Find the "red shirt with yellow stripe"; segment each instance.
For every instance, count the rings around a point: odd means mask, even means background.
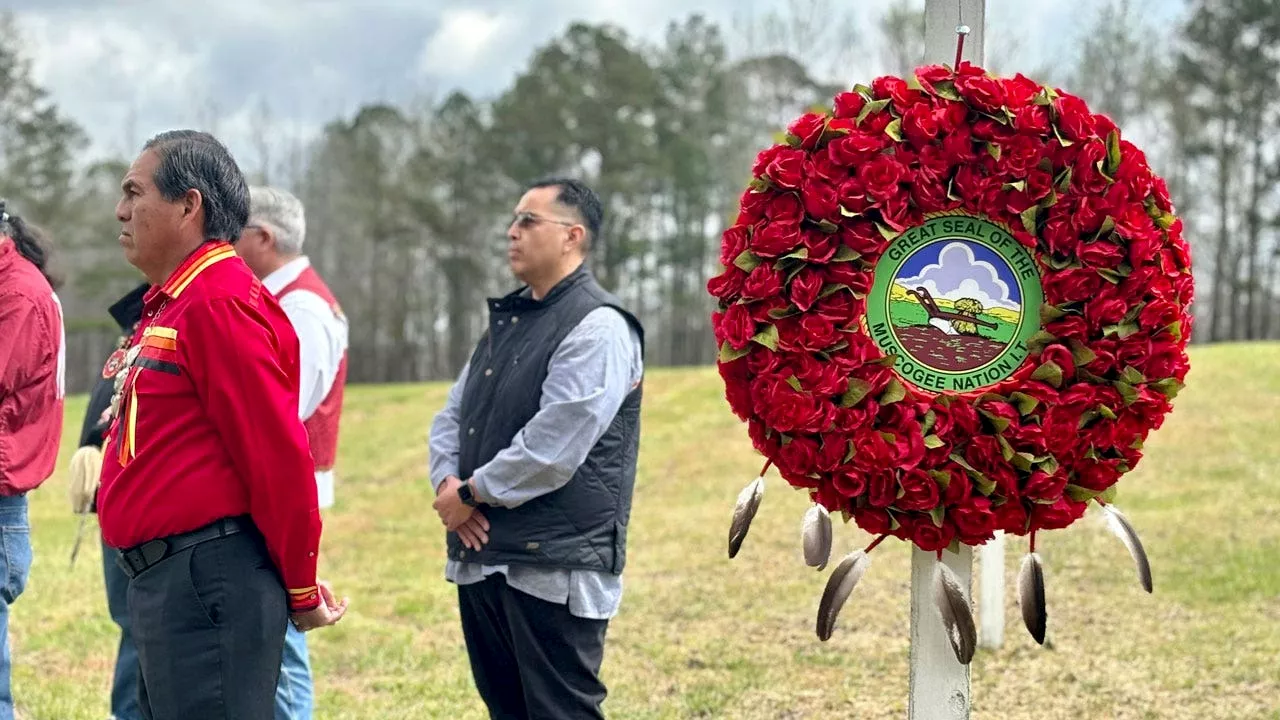
[[[216,241],[203,244],[160,286],[151,288],[144,299],[144,315],[132,340],[137,353],[125,376],[116,417],[105,445],[98,508],[103,539],[115,548],[130,548],[151,540],[191,531],[224,517],[249,514],[265,538],[268,553],[283,577],[292,611],[307,611],[320,605],[315,573],[321,525],[307,434],[297,415],[299,387],[299,346],[286,314],[227,243]]]

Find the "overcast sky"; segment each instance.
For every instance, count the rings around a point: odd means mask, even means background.
[[[57,103],[92,135],[92,157],[112,153],[131,157],[145,138],[166,128],[200,126],[215,114],[218,132],[242,161],[252,163],[257,155],[248,139],[249,117],[265,98],[275,134],[310,136],[325,122],[371,101],[403,102],[460,88],[479,97],[500,93],[539,47],[575,20],[615,23],[633,36],[657,42],[667,24],[699,11],[733,35],[733,27],[795,4],[796,0],[413,0],[222,0],[204,5],[166,0],[0,0],[0,9],[15,9],[39,81],[51,91]],[[989,0],[987,24],[987,58],[997,57],[1008,72],[1065,63],[1102,0]],[[851,14],[874,35],[874,23],[890,0],[832,0],[826,4]],[[884,70],[878,47],[855,51],[847,76],[849,81],[867,81]],[[1182,0],[1148,0],[1137,3],[1152,20],[1172,33]]]

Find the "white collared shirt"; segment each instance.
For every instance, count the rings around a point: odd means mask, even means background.
[[[300,377],[299,418],[305,421],[312,415],[331,389],[348,346],[348,325],[346,319],[335,314],[327,301],[312,292],[297,288],[278,301],[289,319],[299,340],[300,356]],[[270,274],[262,281],[267,290],[278,297],[280,292],[297,278],[311,264],[306,256],[301,256],[290,261]],[[333,484],[332,471],[316,472],[320,507],[325,508],[333,505]]]

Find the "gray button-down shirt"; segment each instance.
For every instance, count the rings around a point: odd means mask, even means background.
[[[512,508],[559,488],[568,482],[610,424],[628,393],[640,382],[644,371],[639,337],[620,313],[606,307],[593,310],[570,332],[552,356],[542,388],[540,410],[513,439],[511,445],[473,473],[477,498],[488,505]],[[622,577],[606,572],[517,565],[492,566],[448,560],[445,579],[458,584],[475,583],[496,572],[506,573],[509,586],[549,602],[566,604],[573,616],[607,620],[617,613],[622,597]],[[448,476],[458,474],[460,401],[470,368],[468,363],[449,392],[444,409],[433,419],[429,441],[431,482],[436,491]]]

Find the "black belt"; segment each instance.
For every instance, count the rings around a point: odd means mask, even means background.
[[[193,531],[149,541],[138,546],[120,551],[117,563],[129,578],[134,578],[161,561],[181,551],[207,541],[248,531],[255,527],[248,515],[219,519],[210,524]]]

